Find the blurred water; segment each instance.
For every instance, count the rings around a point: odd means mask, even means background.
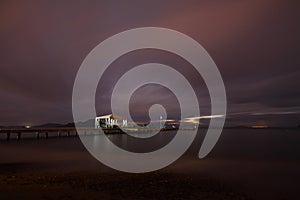
[[[213,151],[205,158],[201,160],[197,157],[202,140],[205,133],[205,129],[199,131],[198,135],[192,145],[181,159],[160,171],[171,171],[177,173],[187,173],[199,176],[211,177],[229,183],[233,186],[246,191],[254,197],[263,199],[266,198],[285,199],[298,197],[298,192],[300,176],[300,134],[299,129],[225,129]],[[83,170],[96,170],[104,172],[114,173],[117,172],[105,166],[93,158],[86,150],[78,137],[64,137],[58,138],[53,135],[48,140],[42,138],[38,140],[32,138],[28,138],[20,141],[12,140],[8,142],[3,139],[0,142],[0,167],[1,173],[7,173],[43,171],[65,172]],[[109,139],[119,146],[134,152],[145,152],[160,148],[170,141],[177,132],[168,131],[159,134],[152,138],[146,139],[134,139],[124,134],[116,135],[108,135]]]

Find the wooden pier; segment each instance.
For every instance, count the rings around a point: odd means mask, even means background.
[[[11,140],[12,136],[15,135],[17,140],[21,140],[23,134],[30,134],[34,136],[36,139],[40,139],[43,135],[46,140],[50,137],[74,136],[78,136],[78,132],[79,131],[81,135],[92,135],[105,133],[106,134],[120,134],[125,133],[119,128],[100,128],[102,129],[96,128],[81,128],[77,129],[72,127],[73,128],[33,128],[11,129],[0,129],[0,133],[1,135],[5,134],[6,135],[6,139],[7,141]],[[155,128],[125,128],[125,131],[137,133],[135,132],[144,133],[145,133],[153,131],[172,131],[177,130],[179,129],[167,128],[161,128],[163,129]],[[193,129],[181,129],[184,130],[195,130]]]
[[[34,134],[36,139],[40,139],[42,135],[47,140],[50,136],[50,132],[51,134],[52,132],[51,137],[57,137],[68,136],[66,137],[73,136],[78,136],[78,131],[82,134],[87,134],[94,133],[92,134],[98,133],[100,134],[104,132],[106,134],[121,133],[123,132],[119,129],[115,128],[110,128],[102,129],[102,132],[100,129],[88,128],[82,128],[77,130],[76,128],[51,128],[35,129],[31,128],[27,129],[26,128],[22,129],[0,129],[0,135],[4,134],[6,135],[6,139],[7,141],[11,140],[13,134],[14,135],[15,135],[17,140],[21,140],[23,134]]]

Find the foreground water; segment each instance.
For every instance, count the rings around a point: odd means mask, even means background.
[[[298,199],[298,193],[300,173],[300,134],[299,129],[265,129],[261,130],[247,129],[225,129],[213,151],[205,158],[200,160],[197,156],[205,130],[200,130],[196,139],[186,153],[178,160],[169,166],[159,171],[162,173],[168,172],[203,177],[209,177],[231,185],[235,189],[246,193],[253,198],[266,199],[264,198],[281,199]],[[0,146],[0,162],[2,174],[11,173],[58,172],[63,173],[81,171],[90,171],[95,170],[101,173],[116,173],[116,171],[105,166],[92,157],[84,147],[78,137],[54,138],[36,140],[32,139],[26,139],[19,141],[14,140],[7,142],[1,139]],[[135,152],[145,152],[160,148],[170,141],[174,136],[176,132],[163,132],[153,138],[145,140],[139,140],[133,139],[126,135],[110,135],[109,139],[119,146]]]

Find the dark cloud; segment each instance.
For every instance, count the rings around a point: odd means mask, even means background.
[[[300,122],[299,113],[289,114],[279,114],[294,110],[298,111],[300,99],[299,86],[300,65],[299,61],[300,39],[298,1],[272,1],[266,0],[244,1],[231,0],[233,1],[150,1],[146,2],[142,1],[93,1],[88,3],[84,1],[63,1],[57,2],[47,1],[0,1],[0,51],[1,55],[0,74],[0,125],[29,123],[36,124],[50,122],[67,122],[72,121],[71,99],[73,83],[78,69],[85,56],[98,44],[109,36],[128,29],[146,26],[159,26],[177,30],[189,35],[198,41],[207,49],[219,68],[224,80],[228,97],[228,106],[229,114],[246,112],[248,114],[229,115],[228,122],[232,124],[250,124],[260,122],[284,125],[295,125]],[[176,56],[158,52],[144,51],[146,52],[135,52],[135,56],[128,55],[114,63],[109,74],[109,83],[97,96],[97,108],[100,113],[109,112],[108,100],[114,81],[132,65],[145,63],[150,60],[158,61],[174,67],[188,77],[197,92],[201,108],[205,114],[209,114],[210,101],[204,84],[200,77],[196,76],[191,66],[179,60]],[[164,98],[165,92],[158,88],[148,88],[146,93],[154,93],[153,98]],[[258,112],[269,114],[258,116],[250,114]],[[118,73],[114,72],[114,66],[119,68]],[[136,98],[141,98],[146,95],[137,95]],[[171,97],[166,94],[166,101]],[[278,113],[271,116],[270,112]]]

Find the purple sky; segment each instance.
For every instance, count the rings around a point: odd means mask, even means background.
[[[0,125],[13,125],[40,124],[50,122],[64,123],[72,121],[72,89],[76,74],[83,60],[96,45],[110,36],[128,29],[149,26],[170,28],[189,35],[205,47],[219,68],[225,84],[228,100],[228,114],[227,125],[252,125],[295,126],[300,124],[300,94],[299,90],[300,80],[300,52],[299,1],[262,0],[242,1],[238,0],[222,1],[163,1],[92,1],[88,3],[84,1],[0,1],[0,51],[1,55],[0,76]],[[187,63],[170,53],[154,50],[144,50],[130,53],[121,57],[112,64],[103,80],[109,83],[97,92],[97,110],[100,115],[109,112],[109,96],[115,83],[122,74],[135,65],[154,61],[170,65],[183,73],[190,80],[198,95],[201,112],[209,114],[209,97],[205,86],[200,77],[195,76],[192,69]],[[135,93],[131,107],[137,116],[142,116],[149,104],[159,101],[168,107],[169,116],[176,117],[177,110],[172,103],[173,95],[162,88],[151,85]]]

